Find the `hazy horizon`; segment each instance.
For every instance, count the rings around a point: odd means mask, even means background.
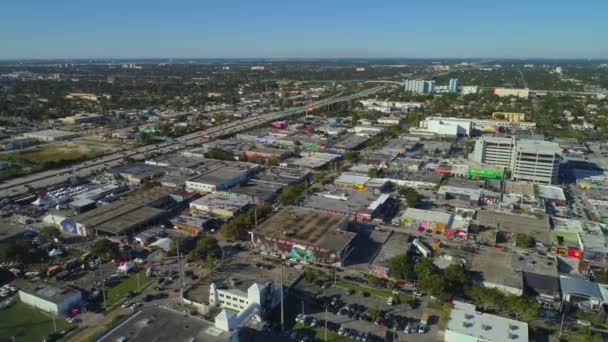
[[[487,1],[475,0],[457,3],[445,0],[435,1],[431,7],[421,2],[405,3],[401,1],[325,1],[315,0],[305,3],[295,3],[272,0],[256,3],[245,1],[230,1],[214,2],[181,0],[169,3],[160,0],[123,2],[114,0],[93,3],[68,0],[58,3],[39,0],[26,0],[0,4],[3,19],[0,23],[0,60],[36,59],[146,59],[151,58],[262,59],[333,59],[338,58],[393,59],[405,58],[434,59],[608,59],[607,28],[603,17],[608,11],[608,2],[577,3],[541,0],[533,2],[514,0],[499,8],[488,6]]]

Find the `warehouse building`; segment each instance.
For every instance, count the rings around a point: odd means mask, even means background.
[[[190,209],[196,212],[210,213],[221,217],[228,218],[233,217],[237,215],[250,205],[250,199],[246,196],[230,192],[212,192],[190,203]]]
[[[22,135],[26,138],[30,138],[35,139],[39,141],[46,142],[69,140],[79,137],[79,134],[72,132],[63,131],[51,129],[45,130],[25,133]]]
[[[262,223],[256,230],[251,232],[252,244],[254,249],[262,253],[279,257],[298,260],[304,262],[341,266],[352,251],[352,242],[357,234],[347,231],[347,220],[345,216],[312,209],[295,207],[286,207]]]
[[[24,303],[43,311],[57,315],[68,313],[70,309],[78,305],[82,300],[82,296],[81,292],[68,288],[59,286],[44,282],[39,282],[35,284],[29,283],[25,286],[20,288],[19,293],[19,299]]]
[[[99,234],[116,236],[129,235],[142,229],[147,226],[161,221],[165,216],[176,204],[171,195],[170,189],[162,187],[156,187],[146,191],[137,193],[118,201],[97,208],[76,216],[71,219],[67,220],[78,229],[84,229],[87,233],[96,232]]]
[[[185,182],[186,190],[201,193],[208,193],[227,189],[241,182],[246,180],[260,167],[256,164],[216,160],[209,160],[195,169],[202,174]]]

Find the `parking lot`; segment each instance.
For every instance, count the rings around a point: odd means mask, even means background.
[[[367,340],[379,339],[383,340],[406,341],[438,341],[438,328],[439,312],[428,307],[424,297],[410,302],[396,303],[392,305],[386,304],[388,299],[361,292],[353,292],[343,288],[331,286],[323,288],[314,284],[302,282],[294,292],[295,297],[300,297],[301,304],[299,312],[307,316],[306,321],[298,323],[309,326],[312,318],[317,319],[320,327],[324,329],[324,320],[328,320],[328,329],[337,332],[340,327],[351,329],[359,333],[367,332],[373,337]],[[428,327],[424,334],[417,334],[417,327],[424,312],[429,314]],[[412,329],[411,333],[404,332],[405,327],[409,325]],[[328,308],[327,312],[323,309],[326,305]]]

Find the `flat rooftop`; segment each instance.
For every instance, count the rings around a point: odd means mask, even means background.
[[[373,261],[373,265],[387,266],[388,260],[396,256],[403,255],[407,253],[410,248],[409,240],[410,236],[406,234],[397,232],[393,232],[390,236],[385,242]]]
[[[497,285],[505,286],[518,289],[523,289],[523,278],[521,272],[515,271],[512,267],[512,262],[513,254],[498,249],[490,248],[485,248],[476,253],[469,255],[468,268],[472,275],[472,279],[479,282],[486,282]]]
[[[259,225],[256,231],[259,234],[316,246],[333,250],[341,250],[357,235],[354,233],[338,229],[344,226],[347,219],[344,215],[329,213],[314,209],[294,207],[290,206],[281,210]]]
[[[190,341],[223,342],[229,341],[230,337],[230,333],[217,329],[213,323],[199,318],[160,306],[146,307],[132,315],[125,321],[109,332],[98,340],[100,342],[113,342],[117,341],[122,337],[127,337],[129,342],[172,341]]]
[[[476,311],[475,305],[454,301],[446,329],[446,334],[450,331],[464,335],[473,336],[472,340],[476,339],[492,341],[529,342],[528,331],[528,325],[527,323],[506,318]]]
[[[44,282],[31,283],[27,282],[19,282],[18,285],[21,291],[26,293],[56,304],[62,303],[68,298],[72,296],[78,292],[78,291],[65,287],[61,287],[57,285]]]
[[[547,245],[550,240],[549,235],[550,229],[549,220],[547,216],[543,214],[535,215],[520,215],[513,213],[506,213],[488,210],[478,210],[475,219],[478,224],[498,229],[504,231],[528,235],[532,237],[537,241]]]
[[[371,213],[374,210],[388,199],[388,195],[377,195],[370,191],[360,191],[353,189],[340,188],[330,185],[325,185],[321,191],[308,196],[303,201],[303,207],[318,209],[333,212],[342,213],[367,212]],[[380,203],[375,203],[378,199]],[[373,202],[375,207],[372,206]]]

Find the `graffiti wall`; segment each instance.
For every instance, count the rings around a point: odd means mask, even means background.
[[[284,258],[302,260],[311,263],[332,264],[340,262],[340,256],[338,252],[316,246],[308,245],[284,239],[260,235],[255,235],[253,241],[254,248],[259,251],[280,256]]]

